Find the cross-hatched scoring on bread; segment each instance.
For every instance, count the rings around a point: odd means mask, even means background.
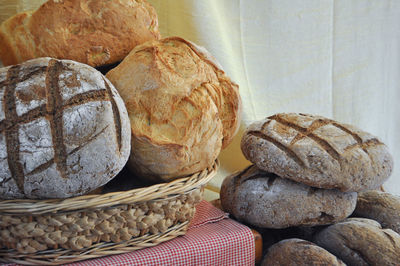
[[[54,163],[61,177],[68,178],[68,173],[73,170],[67,164],[67,158],[81,149],[104,132],[106,128],[98,129],[96,133],[86,139],[85,143],[68,150],[64,142],[64,123],[65,111],[92,102],[98,102],[100,106],[108,105],[113,114],[116,140],[119,152],[121,151],[122,139],[122,129],[120,113],[112,91],[106,80],[102,77],[103,86],[88,86],[89,90],[85,91],[79,91],[80,84],[84,79],[77,80],[75,75],[63,75],[69,71],[73,72],[68,62],[50,59],[47,66],[17,65],[10,67],[0,75],[0,97],[2,97],[2,110],[0,110],[0,124],[0,145],[6,146],[6,154],[0,158],[3,162],[2,166],[6,166],[9,170],[10,175],[5,177],[0,183],[1,185],[13,178],[19,189],[24,192],[25,177],[43,171]],[[36,121],[43,121],[33,127],[48,127],[51,137],[51,147],[46,147],[52,150],[53,157],[37,166],[32,170],[21,154],[21,138],[29,139],[34,137],[25,132]],[[43,84],[31,80],[40,73],[44,77]],[[20,84],[27,84],[28,88],[19,89]],[[65,88],[76,91],[65,92]],[[20,130],[23,125],[25,130]],[[60,84],[65,85],[61,89]],[[21,137],[21,133],[26,134]]]
[[[362,191],[368,189],[376,189],[390,176],[393,166],[393,160],[386,146],[378,138],[351,125],[344,124],[319,116],[291,113],[280,113],[256,122],[249,126],[242,139],[241,147],[245,157],[262,169],[276,174],[281,177],[286,178],[315,187],[328,189],[337,188],[343,191]]]
[[[340,148],[335,145],[328,136],[320,136],[314,132],[323,127],[330,125],[352,136],[355,142],[351,142],[346,147],[342,149],[345,153],[353,149],[359,148],[368,155],[371,161],[373,161],[368,151],[368,147],[375,145],[384,145],[377,138],[371,138],[364,141],[362,139],[359,135],[343,125],[341,125],[334,121],[329,119],[317,118],[308,115],[313,121],[307,128],[295,122],[286,121],[280,114],[268,117],[268,120],[261,127],[260,131],[251,131],[247,133],[263,139],[272,143],[287,154],[289,158],[293,159],[297,163],[302,166],[307,165],[296,153],[291,147],[299,141],[305,138],[310,138],[335,160],[341,165],[343,152],[339,151]],[[294,138],[290,141],[289,145],[283,143],[271,136],[267,135],[266,127],[273,121],[290,129],[297,131],[297,133]]]

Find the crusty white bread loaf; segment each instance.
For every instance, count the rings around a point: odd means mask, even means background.
[[[345,191],[361,191],[378,188],[390,176],[393,166],[393,160],[386,146],[376,137],[353,126],[345,124],[319,116],[290,113],[281,113],[269,117],[261,121],[256,122],[248,127],[242,139],[241,148],[246,158],[256,164],[259,168],[276,174],[281,177],[291,179],[314,187],[325,188],[335,188]]]
[[[95,66],[110,64],[120,61],[137,45],[146,41],[160,38],[157,16],[153,7],[144,0],[139,1],[131,0],[108,1],[104,0],[49,0],[36,10],[20,13],[3,22],[0,27],[0,59],[4,65],[17,64],[29,59],[47,56],[62,59],[69,59]]]
[[[172,37],[153,41],[138,46],[115,68],[108,72],[107,76],[119,92],[126,104],[131,122],[132,130],[132,146],[131,155],[128,165],[139,175],[151,179],[164,181],[196,172],[205,168],[213,163],[222,148],[228,145],[237,131],[240,123],[241,102],[238,90],[238,86],[229,79],[216,61],[205,49],[178,37]]]
[[[90,66],[68,60],[59,60],[48,58],[40,58],[24,62],[23,64],[0,68],[0,198],[62,198],[84,194],[110,181],[124,166],[128,158],[130,150],[130,125],[126,109],[122,100],[113,86],[102,74]]]

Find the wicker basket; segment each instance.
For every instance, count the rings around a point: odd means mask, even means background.
[[[62,200],[6,200],[0,201],[0,253],[0,262],[10,262],[26,264],[55,265],[110,255],[123,253],[153,246],[181,235],[185,234],[188,225],[194,214],[196,204],[201,201],[204,187],[215,174],[219,165],[217,160],[214,165],[200,172],[188,177],[175,180],[171,182],[120,192],[116,192],[99,195],[88,195]]]

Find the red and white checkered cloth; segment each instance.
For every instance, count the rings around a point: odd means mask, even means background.
[[[206,201],[203,201],[196,206],[196,213],[190,225],[186,235],[174,239],[160,244],[156,246],[124,254],[116,255],[70,264],[70,266],[93,265],[184,265],[227,265],[231,266],[236,265],[254,265],[255,257],[255,247],[254,236],[249,228],[231,219],[227,218],[227,214],[216,208]]]
[[[190,224],[186,235],[181,236],[153,247],[118,255],[115,255],[69,264],[69,266],[114,265],[185,265],[227,265],[231,266],[236,265],[244,266],[249,265],[254,265],[255,257],[255,247],[254,236],[249,228],[229,218],[227,214],[212,205],[206,201],[203,201],[197,205],[195,215]]]

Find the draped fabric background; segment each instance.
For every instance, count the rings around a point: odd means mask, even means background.
[[[400,195],[400,1],[395,0],[208,0],[148,0],[158,11],[160,31],[164,37],[176,35],[189,39],[207,48],[218,60],[232,79],[239,84],[243,103],[243,117],[241,130],[235,140],[220,156],[222,166],[217,177],[211,182],[218,188],[224,176],[249,165],[240,152],[240,141],[244,128],[254,121],[279,112],[299,112],[317,114],[355,125],[366,131],[376,135],[388,146],[395,160],[394,172],[385,185],[386,190]]]
[[[239,85],[243,103],[243,118],[241,128],[233,143],[220,154],[221,168],[217,177],[211,183],[211,187],[218,188],[224,177],[232,172],[243,169],[249,162],[245,160],[240,150],[240,139],[246,126],[255,121],[278,112],[299,112],[322,115],[343,122],[353,124],[377,136],[388,145],[395,162],[394,172],[384,186],[387,191],[400,195],[400,1],[396,0],[147,0],[158,10],[160,31],[164,37],[175,35],[183,37],[205,47],[216,57],[230,77]],[[0,20],[2,11],[17,12],[37,6],[45,0],[29,1],[14,1],[0,0]],[[206,198],[211,199],[218,197],[216,193],[207,192]]]

